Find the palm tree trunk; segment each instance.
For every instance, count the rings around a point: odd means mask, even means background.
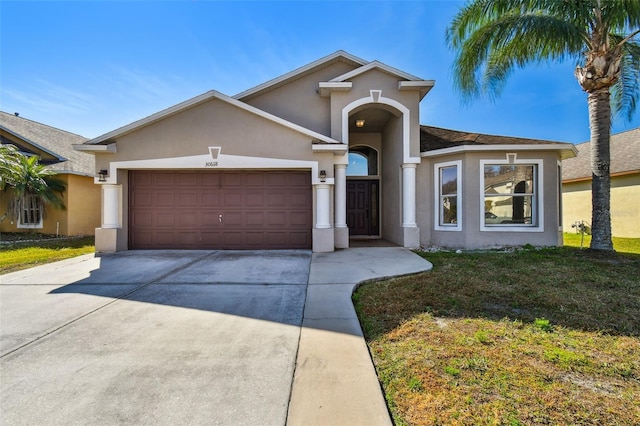
[[[590,248],[594,250],[600,250],[613,251],[611,232],[610,199],[610,132],[611,124],[610,101],[610,92],[607,88],[588,93],[588,103],[591,138],[592,196],[592,238]]]

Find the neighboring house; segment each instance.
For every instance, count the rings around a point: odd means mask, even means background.
[[[438,246],[473,248],[528,244],[552,246],[563,244],[560,214],[560,161],[576,154],[572,144],[464,133],[419,125],[420,103],[435,84],[376,61],[370,62],[340,51],[234,96],[211,91],[76,146],[78,150],[96,154],[96,169],[104,177],[102,184],[102,226],[96,230],[96,250],[106,252],[131,249],[270,249],[303,248],[322,253],[348,247],[352,238],[381,238],[405,247]]]
[[[15,145],[20,152],[26,155],[38,155],[40,163],[57,173],[56,177],[65,183],[66,189],[62,195],[66,210],[56,209],[50,206],[45,207],[46,212],[25,212],[15,220],[11,220],[9,216],[4,216],[8,209],[9,197],[6,191],[0,193],[0,217],[5,217],[0,223],[0,232],[37,232],[72,236],[79,235],[93,235],[96,228],[100,226],[100,188],[94,185],[95,160],[93,156],[73,149],[73,145],[84,143],[87,138],[4,112],[0,112],[0,143]]]
[[[617,237],[640,238],[640,128],[612,135],[610,143],[610,166],[611,184],[610,203],[612,235]],[[563,178],[562,182],[564,211],[563,220],[563,225],[566,232],[572,232],[571,225],[584,220],[590,226],[592,218],[590,141],[576,146],[578,153],[576,157],[563,161]]]

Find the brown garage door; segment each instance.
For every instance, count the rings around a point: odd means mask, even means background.
[[[296,171],[145,171],[129,171],[129,249],[311,249],[312,209],[311,173]]]

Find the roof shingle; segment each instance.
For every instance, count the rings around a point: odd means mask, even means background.
[[[622,173],[635,172],[640,173],[640,126],[638,128],[612,135],[610,142],[610,174],[614,175]],[[591,178],[591,164],[590,155],[591,141],[576,145],[579,154],[575,157],[570,159],[563,160],[563,181],[579,180]]]
[[[73,147],[74,144],[81,144],[87,141],[85,137],[20,117],[15,115],[0,111],[0,127],[29,143],[33,143],[47,151],[62,159],[62,161],[56,162],[46,167],[60,173],[70,173],[93,176],[95,172],[95,158],[92,154],[76,151]]]

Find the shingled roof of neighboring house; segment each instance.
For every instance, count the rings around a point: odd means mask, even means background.
[[[26,143],[52,155],[55,160],[49,160],[46,167],[59,173],[70,173],[91,176],[95,175],[95,156],[74,150],[73,145],[85,143],[88,139],[82,136],[62,130],[8,113],[0,111],[0,128]],[[3,137],[3,143],[7,142]]]
[[[453,130],[429,126],[421,125],[420,144],[420,151],[423,152],[468,145],[545,145],[554,144],[569,145],[562,142],[522,138],[491,135]]]
[[[640,173],[640,126],[638,128],[612,135],[610,142],[610,173],[612,176],[632,173]],[[590,154],[591,142],[587,142],[576,145],[579,154],[575,157],[563,161],[562,172],[562,177],[564,182],[570,181],[591,179],[591,165]]]

